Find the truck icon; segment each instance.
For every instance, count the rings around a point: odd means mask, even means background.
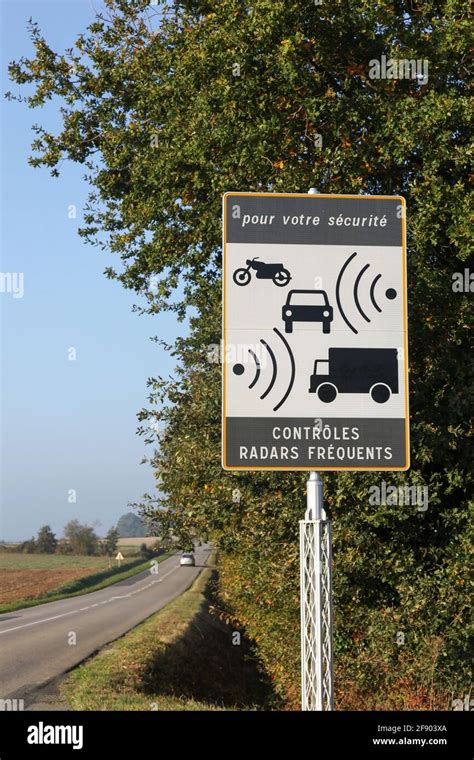
[[[328,350],[328,360],[317,359],[314,364],[314,370],[310,377],[309,393],[317,393],[319,399],[326,404],[335,400],[338,393],[370,393],[371,398],[377,403],[384,403],[390,399],[392,393],[399,393],[397,348],[334,348]]]

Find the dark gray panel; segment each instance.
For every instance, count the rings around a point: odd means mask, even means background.
[[[297,197],[228,195],[226,202],[226,242],[245,243],[344,245],[356,246],[361,245],[398,246],[402,245],[402,221],[400,217],[400,198],[379,199],[372,196],[327,198],[316,195]],[[305,218],[303,225],[284,224],[284,217],[297,217],[301,218],[301,214]],[[246,215],[260,218],[257,224],[247,223],[243,224]],[[240,208],[240,219],[233,218],[233,208],[237,204]],[[316,216],[320,218],[319,224],[306,223],[308,217],[314,218]],[[378,226],[368,226],[372,215],[372,225],[378,216]],[[357,220],[355,224],[345,225],[348,219]],[[386,217],[386,226],[380,226],[380,221]],[[342,216],[343,224],[339,227],[336,222]],[[330,218],[334,217],[334,225],[330,225]],[[266,216],[268,223],[261,223]],[[270,216],[275,217],[270,224]],[[362,227],[362,218],[366,220]]]
[[[257,467],[304,467],[316,469],[338,467],[398,468],[407,466],[405,450],[405,420],[388,418],[378,419],[340,418],[325,418],[317,424],[314,418],[226,418],[226,448],[227,460],[225,466],[241,466],[250,469]],[[243,455],[241,447],[247,447],[247,459]],[[286,458],[282,452],[282,446],[288,449]],[[387,454],[387,448],[391,453],[391,458]],[[253,453],[257,454],[256,458],[250,457]],[[286,433],[292,433],[289,437],[285,437]],[[256,447],[256,452],[252,452],[252,447]]]

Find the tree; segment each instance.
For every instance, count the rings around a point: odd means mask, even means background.
[[[36,551],[40,553],[44,553],[51,554],[56,552],[58,544],[57,540],[49,525],[45,525],[38,531],[38,535],[36,541]]]
[[[130,512],[120,516],[117,525],[117,532],[120,537],[144,537],[147,535],[147,531],[143,522],[138,515]]]
[[[467,613],[468,513],[472,500],[471,354],[467,338],[473,311],[469,294],[452,293],[452,275],[464,269],[469,253],[469,103],[465,59],[470,23],[466,6],[458,0],[428,1],[411,10],[406,3],[347,2],[339,14],[330,2],[319,5],[288,0],[176,1],[159,25],[146,0],[108,0],[109,18],[99,16],[69,54],[55,54],[34,24],[31,28],[36,57],[13,63],[9,70],[16,83],[36,86],[25,98],[32,108],[57,95],[63,100],[62,127],[57,135],[38,127],[32,165],[48,166],[55,175],[65,157],[86,166],[92,187],[82,235],[121,256],[123,270],[106,272],[145,297],[150,314],[169,307],[182,316],[191,305],[190,334],[170,348],[180,365],[174,380],[150,379],[150,408],[139,413],[144,440],[160,444],[153,459],[161,494],[144,499],[143,510],[159,535],[175,535],[182,544],[206,532],[219,549],[220,592],[225,605],[246,626],[275,685],[293,707],[298,704],[299,658],[298,603],[298,520],[303,513],[304,477],[298,474],[223,473],[220,464],[220,365],[208,361],[209,347],[220,342],[220,197],[226,190],[301,191],[313,186],[326,193],[397,193],[407,197],[412,466],[411,472],[385,475],[388,484],[423,484],[429,486],[430,506],[424,514],[408,507],[371,506],[368,488],[380,482],[380,475],[343,473],[324,476],[327,506],[334,519],[335,650],[337,705],[345,708],[449,707],[448,694],[463,694],[468,687]],[[370,79],[370,61],[383,57],[428,60],[430,79]],[[238,506],[231,499],[235,487],[242,493]],[[152,429],[161,420],[159,441]]]
[[[144,541],[140,546],[140,556],[144,558],[145,559],[147,559],[153,556],[153,551],[147,547],[146,543]]]
[[[63,538],[58,541],[58,553],[64,555],[70,555],[74,552],[73,551],[71,544],[69,543],[67,539]]]
[[[74,554],[93,555],[97,553],[98,545],[98,538],[94,530],[91,526],[80,524],[76,518],[67,523],[64,529],[64,534],[70,545]]]
[[[36,549],[36,542],[34,536],[30,539],[25,541],[21,544],[21,552],[30,554],[35,553]]]
[[[118,544],[119,535],[118,530],[112,527],[108,532],[105,539],[103,546],[104,552],[106,555],[111,556],[116,552]]]

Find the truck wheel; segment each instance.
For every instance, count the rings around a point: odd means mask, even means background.
[[[389,400],[391,394],[391,390],[387,384],[381,383],[373,385],[370,391],[371,398],[377,403],[384,403]]]
[[[335,400],[337,396],[337,390],[336,386],[328,382],[326,382],[319,385],[317,389],[317,394],[320,400],[325,403],[329,403]]]
[[[330,322],[328,321],[323,321],[323,325],[322,332],[325,334],[329,334],[330,332]]]

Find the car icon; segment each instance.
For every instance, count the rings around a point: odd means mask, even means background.
[[[293,333],[293,322],[322,322],[322,332],[326,334],[330,333],[331,320],[333,320],[333,309],[329,304],[327,293],[323,290],[291,290],[288,294],[286,303],[282,309],[282,317],[285,322],[285,333]]]
[[[195,558],[193,553],[191,552],[183,552],[180,559],[180,566],[195,566]]]

